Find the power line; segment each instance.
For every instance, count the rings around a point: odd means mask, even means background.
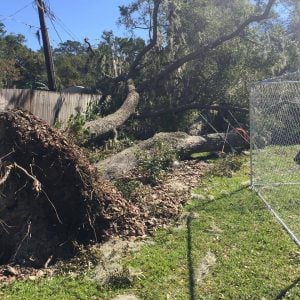
[[[50,23],[51,21],[52,26],[56,33],[58,37],[62,44],[63,42],[63,41],[59,33],[54,24],[53,20],[50,18]]]
[[[75,35],[77,34],[75,34],[63,23],[61,19],[59,19],[56,15],[56,21],[57,19],[58,23],[63,30],[74,40],[79,40],[78,36]]]
[[[4,19],[0,20],[1,23],[2,21],[3,20],[7,20],[14,21],[18,23],[20,23],[25,25],[31,29],[32,28],[40,29],[40,27],[33,25],[27,23],[18,19],[8,16],[2,15],[0,14],[1,17],[4,17]]]
[[[79,40],[77,36],[64,24],[60,18],[55,15],[53,15],[54,19],[60,28],[68,35],[74,40]]]
[[[47,16],[50,20],[53,26],[55,21],[61,29],[74,40],[79,40],[78,38],[67,26],[53,11],[50,7],[49,1],[47,1],[46,10],[46,14]],[[55,30],[57,33],[56,27]]]
[[[4,21],[5,19],[10,18],[14,16],[31,5],[33,5],[31,4],[35,1],[32,1],[23,7],[19,9],[15,12],[12,14],[8,16],[3,19],[0,20],[0,22]]]

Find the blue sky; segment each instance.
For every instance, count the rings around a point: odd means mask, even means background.
[[[75,39],[82,42],[85,37],[89,37],[91,44],[97,44],[101,35],[104,30],[113,30],[116,35],[126,35],[125,29],[116,25],[119,14],[118,6],[130,3],[130,0],[44,0],[49,3],[52,10],[58,18],[54,24],[60,37],[64,41],[68,39]],[[0,0],[1,7],[0,12],[0,22],[4,23],[9,33],[21,33],[26,37],[28,46],[33,49],[40,48],[38,41],[35,34],[39,25],[37,10],[35,5],[35,1],[25,0]],[[49,35],[51,43],[54,47],[61,41],[48,18],[46,19],[47,25],[49,29]]]

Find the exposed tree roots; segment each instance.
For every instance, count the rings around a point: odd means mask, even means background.
[[[51,128],[42,121],[31,115],[20,111],[8,111],[0,113],[0,156],[1,160],[0,201],[0,264],[8,262],[43,266],[51,256],[55,259],[68,257],[74,254],[74,242],[85,244],[103,240],[112,235],[142,235],[145,231],[144,224],[138,220],[143,218],[137,207],[127,202],[115,188],[108,182],[99,179],[95,168],[91,166],[78,147],[67,140],[58,130]]]

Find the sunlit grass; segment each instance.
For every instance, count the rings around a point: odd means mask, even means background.
[[[18,282],[0,289],[0,299],[112,299],[117,295],[134,295],[141,299],[267,299],[284,299],[285,295],[289,299],[300,299],[300,288],[295,284],[299,281],[300,261],[300,251],[274,219],[256,194],[249,189],[249,162],[242,157],[244,164],[241,170],[235,172],[231,178],[210,176],[200,182],[194,193],[202,196],[190,201],[186,208],[185,216],[180,223],[158,231],[140,251],[132,254],[122,261],[123,265],[134,268],[139,274],[131,284],[122,286],[108,285],[103,286],[92,278],[81,276],[75,278],[65,277],[57,277],[35,281]],[[214,258],[213,263],[207,266],[206,274],[199,278],[199,270],[208,255]]]
[[[270,146],[263,149],[253,151],[252,161],[253,163],[254,183],[257,184],[264,184],[264,185],[276,183],[289,183],[296,182],[300,183],[300,165],[295,163],[294,158],[300,150],[300,145],[294,145],[292,146]]]
[[[300,238],[300,166],[294,160],[294,158],[300,149],[300,145],[294,145],[292,146],[270,146],[258,151],[253,151],[254,173],[254,184],[259,184],[255,187],[284,221],[294,232]]]

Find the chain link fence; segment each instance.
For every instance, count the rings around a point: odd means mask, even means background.
[[[285,227],[296,243],[300,246],[300,145],[300,73],[295,73],[252,84],[250,98],[250,121],[251,143],[251,180],[252,186],[258,193],[262,199],[281,224]]]

